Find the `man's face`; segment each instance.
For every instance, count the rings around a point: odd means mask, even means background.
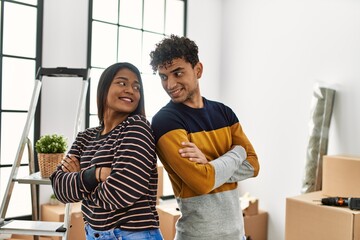
[[[173,60],[171,64],[160,65],[158,68],[158,72],[161,79],[161,82],[164,89],[171,98],[173,102],[178,103],[182,103],[190,107],[199,107],[199,101],[203,102],[200,94],[199,83],[198,81],[201,76],[202,72],[202,65],[199,61],[193,68],[190,63],[186,62],[184,59],[178,58]]]

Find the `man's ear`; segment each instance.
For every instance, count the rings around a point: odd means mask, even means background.
[[[202,75],[203,70],[203,66],[201,62],[199,62],[195,65],[194,69],[196,73],[197,78],[200,79]]]

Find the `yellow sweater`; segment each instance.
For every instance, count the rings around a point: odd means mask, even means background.
[[[217,239],[225,236],[229,239],[240,239],[243,234],[242,216],[237,195],[237,182],[257,175],[259,171],[259,165],[257,156],[252,145],[243,131],[238,119],[232,110],[223,104],[203,98],[204,102],[204,108],[194,109],[182,104],[177,104],[170,102],[155,115],[152,121],[158,155],[168,174],[171,181],[175,196],[178,202],[182,215],[177,224],[177,239]],[[182,157],[178,151],[182,147],[181,142],[193,142],[203,153],[210,162],[209,164],[199,164]],[[235,146],[241,146],[239,150],[230,151]],[[214,226],[216,230],[214,234],[213,230]],[[224,230],[220,230],[222,225]]]

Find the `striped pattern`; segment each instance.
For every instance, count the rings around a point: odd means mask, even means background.
[[[154,139],[149,123],[145,118],[135,114],[120,124],[109,133],[99,137],[100,127],[91,128],[79,133],[69,152],[71,154],[80,158],[81,171],[73,173],[64,173],[60,168],[51,176],[52,184],[56,197],[63,203],[83,201],[82,208],[84,219],[95,230],[107,230],[115,227],[127,230],[141,230],[159,228],[158,215],[156,209],[157,179],[156,157]],[[106,181],[99,184],[96,181],[94,171],[96,167],[111,167],[112,171]]]

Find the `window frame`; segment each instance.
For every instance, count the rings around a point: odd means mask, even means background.
[[[42,65],[42,45],[43,23],[43,0],[36,0],[37,3],[33,4],[28,3],[19,1],[5,0],[0,0],[0,66],[0,100],[4,96],[2,95],[3,85],[3,58],[6,57],[14,59],[34,60],[35,64],[34,75],[34,82],[38,68]],[[35,56],[31,57],[18,55],[4,54],[3,44],[4,36],[4,13],[5,9],[4,6],[6,2],[34,8],[36,8],[36,20],[35,47]],[[36,109],[33,125],[34,126],[33,133],[34,133],[33,138],[29,140],[33,143],[40,137],[40,108],[41,110],[40,99]],[[3,109],[2,103],[0,105],[0,128],[2,128],[2,119],[3,113],[27,113],[29,110]],[[24,215],[16,216],[11,217],[11,219],[32,219],[31,214],[33,213],[24,212]],[[0,170],[7,170],[11,171],[12,165],[8,163],[2,164],[0,160]],[[0,134],[0,152],[1,154],[3,138]],[[24,167],[29,166],[29,163],[22,163],[19,165]],[[29,202],[31,205],[31,196],[27,196],[29,197]],[[22,130],[24,126],[19,126]],[[35,162],[36,160],[36,156],[34,156]],[[36,169],[37,167],[37,163],[35,163]],[[14,161],[15,159],[15,152],[14,154]]]
[[[87,68],[91,69],[94,67],[91,65],[92,53],[92,22],[95,21],[101,22],[108,23],[108,22],[93,19],[93,0],[89,1],[88,24],[88,35],[87,64]],[[88,128],[90,125],[90,117],[98,115],[90,113],[90,104],[91,104],[90,100],[91,78],[89,80],[89,87],[87,93],[85,111],[85,128]],[[144,24],[143,22],[141,28],[136,28],[131,26],[123,25],[119,24],[119,20],[117,21],[117,28],[123,27],[131,29],[138,30],[142,32],[142,34],[147,33],[154,33],[159,35],[166,36],[165,31],[166,31],[165,26],[162,32],[156,32],[144,29]],[[183,17],[184,21],[183,26],[183,30],[184,36],[186,36],[187,28],[187,0],[178,0],[184,3],[184,9]],[[142,15],[144,15],[144,2],[147,0],[142,0]],[[164,0],[164,12],[166,8],[166,4],[168,0]],[[165,25],[166,17],[164,14],[164,27]],[[119,7],[121,0],[117,0],[118,2]],[[117,45],[119,41],[117,38]],[[118,15],[119,13],[120,15],[119,10],[118,9]],[[117,60],[118,58],[118,52],[117,54]],[[118,20],[119,19],[119,15],[118,16]],[[150,70],[150,64],[149,67]],[[143,74],[143,72],[140,73]],[[112,24],[114,23],[109,23]],[[100,69],[102,68],[97,68]]]

